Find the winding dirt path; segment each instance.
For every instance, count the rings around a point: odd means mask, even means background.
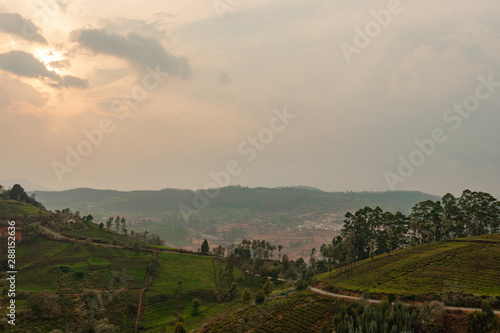
[[[317,288],[311,287],[310,286],[310,290],[315,293],[330,297],[353,300],[363,300],[367,301],[371,303],[377,304],[381,302],[380,300],[368,299],[363,298],[361,297],[344,295],[331,293]],[[446,311],[447,310],[455,310],[467,312],[481,311],[481,309],[477,308],[459,307],[449,306],[445,306]],[[494,310],[495,315],[500,315],[500,311],[496,310]],[[402,303],[406,306],[410,306],[413,304],[409,303]]]
[[[135,325],[135,331],[136,333],[138,329],[138,325],[141,313],[143,296],[144,291],[146,290],[150,283],[152,278],[152,275],[148,274],[146,277],[144,285],[145,286],[141,289],[139,302],[138,307],[138,311],[136,320]]]

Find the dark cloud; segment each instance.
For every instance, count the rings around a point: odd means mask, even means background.
[[[184,77],[188,77],[190,73],[190,67],[185,57],[177,57],[166,51],[159,41],[155,38],[142,36],[136,33],[130,33],[126,36],[115,34],[110,34],[102,29],[85,29],[74,32],[74,39],[82,46],[90,49],[97,53],[109,54],[129,61],[141,70],[143,70],[147,67],[155,68],[159,66],[161,70],[173,75]]]
[[[70,66],[70,60],[66,59],[65,60],[53,61],[47,64],[52,68],[58,68],[58,69],[62,68],[66,68]]]
[[[0,69],[14,73],[21,76],[38,78],[38,77],[55,79],[58,77],[57,73],[48,70],[42,62],[41,62],[32,55],[23,51],[13,51],[4,54],[0,54]]]
[[[89,84],[87,80],[84,80],[77,77],[70,75],[66,75],[68,76],[63,76],[59,78],[57,82],[49,84],[54,87],[63,87],[70,88],[85,89],[89,87]]]
[[[0,13],[0,31],[1,31],[24,38],[24,39],[29,40],[35,41],[43,44],[47,44],[46,40],[40,33],[38,28],[29,20],[24,18],[20,15],[16,13]]]
[[[82,89],[88,87],[88,82],[73,76],[59,76],[56,72],[48,70],[42,62],[41,62],[32,55],[23,51],[13,51],[4,54],[0,54],[0,69],[13,73],[20,76],[43,79],[48,85],[55,87],[72,87]]]

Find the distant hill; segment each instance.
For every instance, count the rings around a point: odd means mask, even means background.
[[[200,211],[199,218],[206,216],[214,217],[214,213],[223,210],[237,210],[244,211],[249,215],[284,212],[302,214],[317,212],[327,213],[353,211],[365,206],[380,207],[386,210],[408,213],[413,205],[424,200],[438,200],[438,197],[420,192],[414,191],[370,192],[324,192],[319,190],[307,188],[251,188],[235,186],[220,189],[219,194],[214,198],[209,200],[208,206]],[[53,210],[66,208],[86,214],[92,214],[96,216],[112,216],[118,214],[123,215],[127,214],[138,217],[146,217],[161,218],[167,215],[180,215],[179,205],[184,204],[192,207],[195,192],[190,190],[166,189],[155,191],[129,191],[99,190],[84,188],[56,192],[40,191],[35,191],[36,198],[49,209]]]
[[[245,238],[263,237],[252,232],[258,230],[265,233],[267,238],[277,244],[284,243],[287,252],[292,245],[296,247],[293,256],[299,256],[304,251],[308,252],[313,247],[319,246],[336,236],[334,224],[342,223],[343,217],[347,211],[353,212],[365,206],[380,207],[385,210],[407,213],[416,203],[426,200],[439,200],[438,197],[419,192],[324,192],[316,189],[299,187],[273,188],[253,188],[233,186],[219,189],[217,195],[207,201],[206,207],[189,216],[189,220],[185,219],[179,206],[194,207],[193,200],[198,192],[189,190],[167,189],[156,191],[128,191],[100,190],[84,188],[58,192],[36,191],[36,199],[49,209],[58,210],[69,208],[83,215],[92,214],[95,221],[118,215],[126,217],[131,230],[153,232],[159,235],[170,246],[188,248],[196,251],[198,242],[211,237],[214,244],[226,246]],[[315,224],[328,223],[330,231],[323,233],[319,231],[315,234],[300,231],[285,233],[281,232],[290,228],[296,229],[307,221]]]
[[[24,189],[31,192],[34,191],[50,191],[52,190],[48,188],[35,183],[25,179],[21,179],[17,178],[19,179],[8,179],[0,180],[0,185],[4,186],[4,188],[8,188],[11,187],[16,184],[21,184]]]

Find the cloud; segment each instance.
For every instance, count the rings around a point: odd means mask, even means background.
[[[53,87],[72,87],[80,89],[88,88],[88,82],[86,81],[70,75],[66,76],[59,76],[56,72],[48,70],[42,62],[41,62],[32,55],[23,51],[12,51],[4,54],[0,54],[0,69],[21,76],[33,78],[40,78],[46,82],[49,85]]]
[[[217,76],[220,83],[227,84],[233,83],[233,81],[229,75],[224,71],[221,70],[217,72]]]
[[[159,65],[161,70],[167,72],[172,75],[180,76],[185,78],[190,75],[190,68],[186,58],[182,57],[177,57],[166,51],[159,41],[155,38],[142,36],[136,33],[130,33],[126,36],[115,34],[110,34],[106,31],[102,29],[82,29],[74,33],[75,40],[82,46],[92,50],[97,53],[112,55],[126,60],[143,70],[147,67],[155,68]]]
[[[51,86],[56,87],[60,87],[71,88],[69,87],[80,89],[85,89],[89,87],[89,84],[87,80],[84,80],[77,77],[70,75],[66,75],[68,76],[63,76],[59,78],[58,82],[50,84],[52,85]]]
[[[60,69],[69,67],[71,63],[70,64],[70,60],[66,59],[65,60],[53,61],[47,64],[52,68],[55,68]]]
[[[24,39],[29,40],[35,41],[43,44],[47,44],[46,39],[39,33],[39,29],[29,20],[24,18],[20,15],[16,13],[0,13],[0,31],[1,31],[24,38]]]
[[[27,77],[38,78],[38,77],[55,79],[58,77],[57,73],[48,70],[42,62],[41,62],[32,55],[23,51],[12,51],[4,54],[0,54],[0,68],[4,70],[18,75]]]
[[[2,77],[0,80],[0,109],[11,106],[14,102],[18,101],[27,103],[37,108],[42,107],[46,104],[48,100],[48,96],[41,93],[37,90],[31,86],[18,80],[13,79],[8,77]]]
[[[61,12],[65,13],[69,4],[71,3],[71,0],[56,0],[56,3],[59,8],[61,11]]]
[[[143,36],[153,37],[162,40],[175,38],[169,34],[168,28],[172,23],[174,16],[168,13],[156,13],[151,18],[146,20],[126,18],[121,17],[103,20],[100,22],[103,29],[109,33],[126,34],[131,31],[132,31]]]

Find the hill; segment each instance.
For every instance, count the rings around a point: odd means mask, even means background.
[[[410,299],[419,298],[440,299],[451,305],[477,305],[479,297],[495,297],[500,300],[500,235],[485,235],[423,245],[396,251],[390,254],[386,254],[363,260],[354,264],[349,268],[341,268],[329,273],[320,274],[317,278],[325,290],[342,290],[368,294],[392,294]]]
[[[423,200],[439,198],[419,192],[336,192],[330,193],[308,188],[248,188],[236,186],[219,189],[218,195],[207,201],[207,206],[190,214],[189,220],[185,220],[180,205],[193,207],[193,201],[198,192],[188,190],[166,189],[158,191],[134,191],[126,192],[107,190],[80,189],[58,192],[34,192],[36,198],[51,210],[67,208],[82,214],[92,214],[96,221],[106,217],[120,215],[126,217],[130,228],[138,232],[146,231],[156,233],[171,246],[187,248],[196,251],[203,239],[207,238],[215,245],[227,246],[244,238],[260,239],[264,233],[266,238],[276,244],[283,244],[288,255],[292,258],[307,256],[313,247],[319,248],[323,243],[328,243],[337,235],[335,226],[341,224],[345,213],[366,206],[378,206],[395,211],[408,212],[414,204]]]
[[[332,212],[344,212],[357,209],[364,206],[379,206],[383,209],[408,213],[412,206],[418,202],[430,199],[436,200],[438,197],[415,191],[373,192],[325,192],[302,188],[250,188],[235,186],[220,189],[218,195],[209,201],[208,207],[200,211],[200,217],[209,216],[219,209],[238,210],[245,210],[252,214],[290,211],[298,213],[307,213],[319,211]],[[68,207],[74,211],[78,210],[82,213],[92,212],[98,216],[113,216],[117,213],[136,216],[162,218],[166,213],[180,215],[179,204],[193,206],[193,199],[197,192],[189,190],[167,189],[156,191],[131,191],[127,192],[110,190],[83,189],[77,189],[57,192],[35,191],[37,199],[49,209],[54,210]]]

